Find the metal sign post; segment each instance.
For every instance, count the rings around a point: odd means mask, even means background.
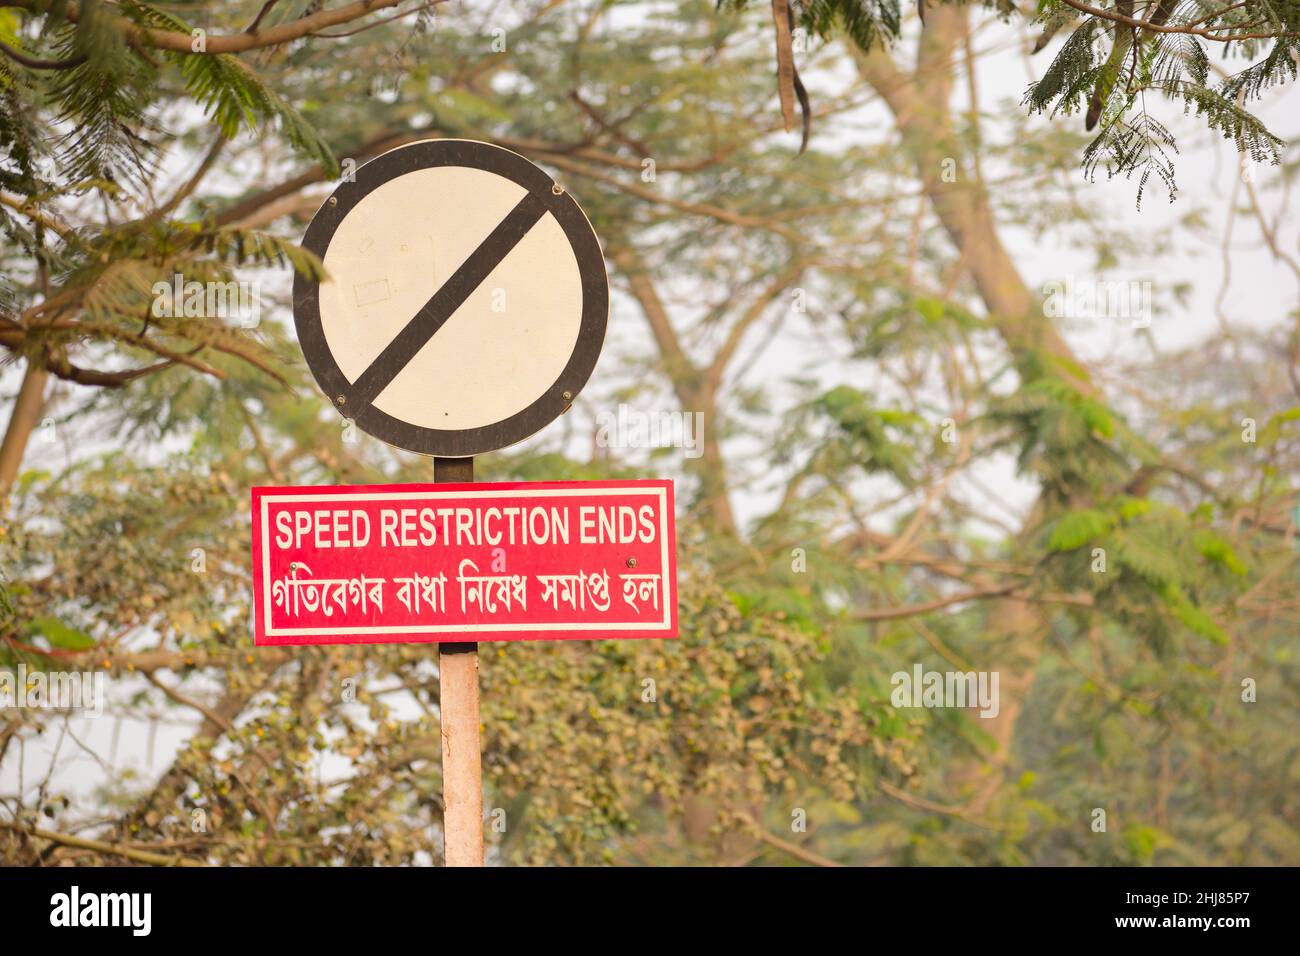
[[[450,866],[482,866],[484,847],[483,832],[478,642],[439,643],[439,706],[440,712],[444,814],[443,832],[445,865]],[[434,483],[467,483],[473,481],[473,458],[439,458],[434,459]]]

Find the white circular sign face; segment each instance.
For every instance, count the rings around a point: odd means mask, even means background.
[[[428,454],[462,457],[504,447],[531,435],[565,410],[589,377],[602,344],[608,308],[608,289],[603,259],[591,227],[574,200],[541,169],[519,155],[485,143],[436,139],[399,147],[357,169],[354,182],[342,184],[314,217],[303,243],[322,259],[328,278],[318,283],[299,277],[295,279],[294,306],[300,341],[316,380],[341,413],[368,432],[395,445]]]

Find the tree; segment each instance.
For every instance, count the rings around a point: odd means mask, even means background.
[[[828,41],[800,51],[818,135],[799,156],[772,104],[770,19],[694,3],[614,29],[607,4],[519,4],[500,19],[467,6],[345,5],[328,14],[303,4],[199,5],[176,27],[142,4],[81,5],[42,42],[34,4],[5,43],[26,58],[86,61],[62,70],[18,64],[46,112],[10,109],[28,127],[4,166],[10,326],[3,343],[26,363],[0,457],[12,493],[2,539],[4,654],[33,668],[93,667],[111,675],[116,715],[146,722],[185,714],[195,729],[162,775],[144,780],[113,759],[98,804],[64,803],[61,784],[39,780],[6,802],[5,858],[329,862],[437,860],[440,817],[435,673],[427,647],[253,649],[247,627],[247,487],[261,483],[428,479],[427,465],[351,433],[308,383],[287,330],[281,255],[299,270],[319,267],[292,242],[330,184],[332,155],[358,163],[409,139],[453,135],[493,140],[548,166],[581,199],[604,243],[615,292],[616,347],[601,365],[607,400],[704,415],[699,458],[597,446],[591,412],[578,407],[538,445],[480,461],[482,478],[604,477],[669,470],[683,481],[683,639],[677,644],[490,645],[483,669],[487,804],[504,815],[493,853],[514,861],[1294,862],[1294,687],[1285,650],[1296,612],[1287,589],[1295,387],[1275,358],[1296,348],[1280,325],[1117,372],[1082,361],[998,231],[1013,223],[1092,236],[1101,259],[1123,241],[1068,183],[1082,143],[1009,110],[1004,130],[983,123],[973,79],[973,7],[933,6],[893,50]],[[895,706],[889,677],[917,665],[1001,674],[998,716]],[[154,283],[176,275],[206,283],[255,277],[267,302],[254,329],[211,315],[153,316]],[[63,733],[61,718],[5,710],[0,764]],[[61,138],[58,78],[76,74],[68,88],[110,112],[92,142]],[[1022,502],[981,492],[981,475],[1018,469],[1037,496]],[[1241,678],[1279,674],[1261,707],[1239,700]],[[1114,836],[1094,838],[1085,821],[1094,806],[1110,809]],[[854,125],[865,103],[891,119],[883,134]],[[203,53],[181,45],[189,22],[208,24]],[[91,30],[108,31],[113,60],[92,55]],[[76,835],[88,821],[112,816],[88,848]],[[995,186],[1004,168],[1019,188],[1004,199]],[[60,157],[57,178],[38,171],[45,155]],[[1253,185],[1255,220],[1275,236]],[[965,75],[970,111],[953,95]]]
[[[1178,101],[1256,161],[1279,163],[1282,144],[1244,105],[1272,87],[1295,80],[1300,49],[1300,4],[1292,2],[1187,3],[1176,0],[1119,0],[1110,8],[1077,0],[1048,0],[1027,14],[1010,0],[985,0],[1004,17],[1028,20],[1041,31],[1032,52],[1043,50],[1059,32],[1069,30],[1068,37],[1042,76],[1029,86],[1024,103],[1034,110],[1069,115],[1086,110],[1085,129],[1098,132],[1083,152],[1083,166],[1090,177],[1102,166],[1109,175],[1138,173],[1138,204],[1152,173],[1175,195],[1174,137],[1167,125],[1149,112],[1147,93]],[[805,145],[811,128],[811,105],[796,68],[795,43],[797,34],[827,38],[842,32],[865,54],[899,36],[901,26],[900,5],[892,0],[813,0],[807,3],[772,0],[781,106],[787,131],[792,123],[795,98],[802,107]],[[1256,61],[1212,84],[1209,47],[1220,49],[1224,56]],[[928,6],[942,12],[944,6],[919,0],[917,10],[924,23]],[[728,0],[727,7],[743,9],[749,0]]]

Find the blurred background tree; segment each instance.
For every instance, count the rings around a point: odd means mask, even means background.
[[[1077,176],[1101,147],[1070,125],[1036,122],[1015,102],[984,111],[976,61],[1042,45],[1038,11],[930,3],[921,18],[876,6],[871,37],[840,8],[534,0],[477,9],[472,3],[132,3],[19,3],[0,10],[1,341],[13,363],[0,465],[0,655],[10,667],[104,670],[114,697],[106,720],[8,708],[0,713],[0,857],[9,862],[399,863],[440,861],[436,655],[426,646],[254,649],[249,631],[248,488],[258,484],[429,480],[429,462],[353,433],[316,392],[291,336],[289,269],[316,275],[320,264],[293,244],[341,172],[403,142],[446,135],[495,141],[545,166],[579,198],[603,243],[615,292],[610,337],[592,392],[541,438],[478,461],[481,480],[677,476],[683,572],[680,641],[483,644],[484,754],[492,859],[528,863],[1297,863],[1294,487],[1300,310],[1281,301],[1264,326],[1224,326],[1212,340],[1119,363],[1086,360],[1048,292],[1029,280],[1010,234],[1089,251],[1098,267],[1146,262],[1161,310],[1177,292],[1149,263],[1198,226],[1196,208],[1156,238],[1123,234]],[[1138,26],[1052,3],[1041,16],[1083,18],[1031,86],[1030,107],[1048,106],[1053,69],[1066,112],[1101,97],[1100,136],[1119,136],[1147,84],[1173,75]],[[1000,674],[1000,713],[893,707],[890,676],[914,667]],[[258,282],[263,320],[252,329],[204,316],[155,317],[152,286],[180,272],[186,280]],[[602,447],[594,417],[619,405],[703,414],[700,454]],[[1235,44],[1266,57],[1272,78],[1294,71],[1293,3],[1228,8],[1206,29],[1271,34]],[[1272,197],[1233,169],[1234,195],[1279,264],[1300,274],[1279,227],[1294,162]],[[120,728],[167,737],[162,767],[143,771],[119,752]],[[1247,155],[1284,160],[1263,130],[1242,119],[1234,138]],[[1142,23],[1183,27],[1214,11],[1150,4]],[[812,137],[785,132],[802,98]],[[1098,62],[1066,67],[1086,39]],[[1092,832],[1093,808],[1108,811],[1107,833]],[[1105,50],[1132,33],[1119,66]]]

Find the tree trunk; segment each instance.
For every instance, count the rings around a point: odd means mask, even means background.
[[[1039,298],[1025,282],[998,235],[988,194],[973,162],[960,162],[967,150],[954,131],[951,103],[955,60],[967,29],[967,10],[960,6],[930,8],[919,47],[915,76],[899,69],[885,50],[855,54],[860,75],[877,91],[894,115],[904,148],[914,161],[925,194],[973,282],[992,322],[1022,373],[1035,354],[1044,353],[1065,359],[1060,373],[1082,394],[1095,395],[1094,384],[1067,371],[1079,366],[1069,346],[1041,309]],[[997,717],[980,722],[996,743],[996,750],[985,761],[973,761],[954,768],[951,781],[969,793],[972,812],[983,813],[998,790],[1010,761],[1016,726],[1043,652],[1049,622],[1040,608],[1022,601],[1002,599],[990,610],[987,627],[996,649],[987,666],[999,674],[1000,709]],[[1031,511],[1020,535],[1028,533],[1043,517],[1041,500]],[[945,178],[946,167],[956,174]]]
[[[49,372],[29,358],[26,369],[0,448],[0,505],[5,501],[17,477],[31,433],[38,423],[45,403],[44,394]]]

